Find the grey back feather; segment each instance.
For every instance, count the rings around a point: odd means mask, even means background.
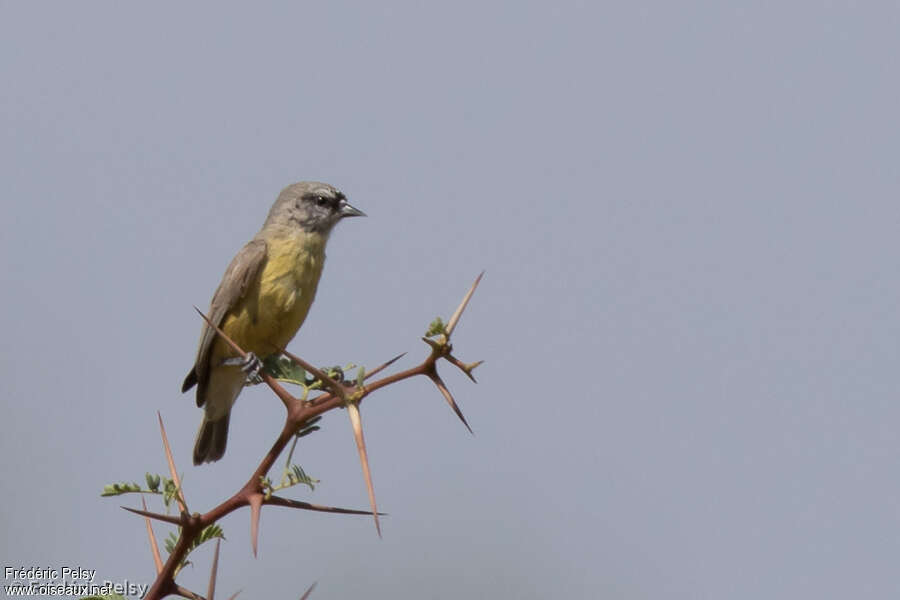
[[[235,256],[228,267],[212,299],[208,317],[217,326],[221,326],[226,315],[244,295],[251,282],[259,275],[265,262],[267,251],[266,241],[255,237],[243,247]],[[217,334],[213,328],[205,326],[200,342],[194,369],[200,390],[204,390],[209,372],[209,357],[212,346]],[[205,396],[202,392],[197,394],[197,404],[201,407],[205,400]]]

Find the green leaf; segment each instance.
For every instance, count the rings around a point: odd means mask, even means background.
[[[145,476],[148,487],[148,489],[154,492],[158,492],[161,479],[159,475],[152,475],[151,473],[147,472]]]
[[[322,419],[321,415],[313,418],[308,421],[304,427],[295,434],[297,438],[301,438],[321,429],[317,424]]]
[[[105,485],[101,494],[102,497],[121,495],[123,494],[141,492],[142,488],[136,483],[120,482],[111,484]]]
[[[260,484],[264,492],[264,498],[267,502],[270,498],[275,489],[270,478],[265,476],[260,476]]]
[[[174,481],[169,478],[162,478],[163,486],[163,500],[166,507],[168,508],[173,501],[176,500],[178,493],[178,489]]]
[[[446,334],[446,327],[444,323],[440,317],[436,317],[430,324],[426,332],[425,337],[433,337],[439,335]]]
[[[194,540],[186,553],[184,558],[176,570],[176,574],[185,566],[192,563],[187,558],[190,553],[205,542],[217,538],[222,539],[226,539],[222,529],[215,523],[205,527]],[[166,550],[170,555],[173,551],[181,535],[181,529],[180,526],[176,532],[170,532],[164,542]]]
[[[204,528],[193,544],[190,550],[191,551],[202,544],[213,539],[225,539],[223,531],[218,525],[214,523]]]
[[[306,373],[304,369],[298,365],[294,364],[289,358],[283,355],[270,355],[263,360],[263,370],[277,380],[302,386],[306,385]]]
[[[180,535],[181,530],[182,529],[178,528],[177,532],[169,532],[169,534],[164,541],[164,545],[167,552],[170,554],[172,553]]]
[[[306,474],[300,465],[294,464],[292,466],[292,471],[288,473],[288,480],[290,481],[290,485],[295,485],[300,484],[307,485],[313,492],[315,488],[315,484],[319,483],[319,480],[313,478]]]

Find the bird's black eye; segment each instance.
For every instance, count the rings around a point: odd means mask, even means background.
[[[328,205],[329,201],[326,197],[319,195],[321,196],[317,196],[315,200],[317,205],[321,207]]]

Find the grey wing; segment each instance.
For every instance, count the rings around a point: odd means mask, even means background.
[[[252,281],[258,276],[265,262],[266,252],[266,242],[261,239],[252,239],[235,256],[229,265],[212,299],[208,316],[211,322],[220,327],[229,310],[243,297]],[[185,380],[182,391],[186,391],[198,382],[204,387],[208,374],[208,363],[210,350],[217,334],[211,327],[204,325],[194,367]],[[201,395],[198,393],[198,405],[202,404]]]

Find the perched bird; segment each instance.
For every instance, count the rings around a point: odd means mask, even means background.
[[[348,203],[343,193],[327,183],[301,182],[290,185],[281,191],[259,232],[235,256],[228,267],[211,301],[208,317],[245,351],[252,354],[248,360],[241,359],[213,329],[204,324],[195,363],[183,382],[182,393],[197,385],[196,403],[204,408],[204,416],[197,435],[193,456],[194,465],[220,460],[226,449],[230,412],[251,371],[259,368],[259,360],[284,348],[303,324],[314,298],[325,258],[325,246],[332,228],[345,217],[366,215]]]

